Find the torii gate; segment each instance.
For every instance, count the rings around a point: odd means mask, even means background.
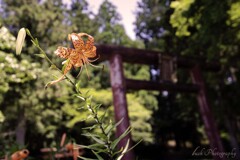
[[[113,95],[114,110],[115,116],[115,121],[119,121],[123,118],[122,123],[117,127],[116,136],[121,135],[130,125],[128,113],[127,103],[126,96],[126,90],[128,89],[141,90],[139,89],[152,90],[163,90],[179,92],[183,92],[196,93],[199,106],[200,113],[205,127],[205,131],[208,137],[210,144],[211,149],[216,149],[215,152],[223,153],[224,149],[221,141],[217,127],[214,121],[212,113],[210,109],[206,94],[205,86],[201,71],[201,70],[214,72],[220,70],[220,65],[214,62],[208,63],[203,59],[199,59],[187,57],[179,56],[177,57],[165,56],[156,51],[147,50],[131,48],[127,48],[118,46],[97,45],[97,52],[100,56],[100,61],[108,60],[110,64],[110,74],[111,84]],[[159,65],[159,61],[160,57],[165,66],[172,68],[171,61],[174,57],[176,61],[177,68],[182,68],[189,69],[192,81],[192,84],[178,84],[166,82],[157,82],[127,79],[124,77],[123,68],[123,62],[127,62],[134,63],[150,65]],[[134,151],[130,151],[122,158],[125,160],[131,160],[135,159]],[[120,142],[119,147],[124,146],[129,138],[131,141],[131,134],[129,134]],[[217,155],[212,156],[216,160],[222,160],[226,158],[222,158]]]

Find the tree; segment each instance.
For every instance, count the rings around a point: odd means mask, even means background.
[[[226,94],[237,93],[231,96],[233,97],[237,96],[238,92],[229,86],[236,87],[237,79],[237,73],[238,63],[237,59],[239,50],[239,23],[239,11],[235,9],[240,3],[227,0],[221,1],[221,3],[216,3],[213,1],[196,1],[192,0],[170,1],[161,1],[161,2],[153,0],[149,1],[142,0],[138,5],[138,8],[136,24],[136,30],[137,36],[144,40],[146,46],[150,49],[156,49],[168,53],[180,55],[203,56],[205,57],[207,61],[213,60],[217,60],[221,62],[221,71],[215,74],[207,73],[204,75],[207,83],[207,88],[209,92],[210,102],[215,114],[218,118],[219,126],[223,126],[222,122],[226,120],[224,120],[226,109],[231,117],[239,112],[234,103],[229,110],[229,104],[233,102],[221,95]],[[177,113],[180,114],[185,114],[191,117],[193,113],[185,111],[194,105],[193,102],[189,104],[184,104],[185,108]],[[181,70],[178,75],[178,80],[182,82],[190,81]],[[221,132],[226,134],[225,127],[221,127]],[[229,132],[230,136],[236,134]],[[180,100],[186,102],[182,97]],[[174,110],[168,113],[170,114],[176,110]],[[234,126],[232,130],[237,130]],[[196,110],[194,114],[198,114]]]
[[[158,101],[158,107],[154,108],[151,121],[152,126],[154,134],[155,142],[157,145],[161,145],[166,146],[168,141],[174,139],[176,142],[176,149],[180,149],[186,147],[185,144],[186,141],[191,141],[194,145],[198,145],[200,138],[192,139],[195,137],[199,137],[199,133],[197,132],[198,120],[197,108],[194,108],[195,105],[193,99],[188,97],[188,102],[184,98],[183,94],[179,93],[178,94],[162,91],[161,91],[157,97]],[[163,1],[149,0],[151,1],[143,0],[138,3],[137,16],[135,23],[136,29],[135,27],[136,36],[143,40],[147,49],[157,50],[165,54],[178,55],[180,50],[185,46],[184,41],[180,41],[178,37],[175,36],[175,29],[171,26],[170,22],[170,18],[172,14],[173,10],[170,6],[171,2],[170,0]],[[178,81],[183,82],[190,81],[187,75],[181,72],[178,76]],[[151,80],[159,81],[160,74],[155,75],[151,75]],[[180,132],[183,130],[187,130],[192,134],[184,135]],[[161,72],[158,66],[151,66],[151,70],[157,70]]]
[[[91,35],[95,35],[97,31],[98,27],[98,26],[94,20],[92,19],[96,16],[88,9],[88,2],[85,0],[73,0],[68,11],[69,20],[68,18],[68,20],[72,29],[73,32],[83,32],[87,33]]]
[[[56,126],[52,125],[49,125],[58,122],[63,123],[57,119],[61,119],[60,103],[52,100],[58,96],[57,87],[44,92],[43,87],[47,80],[48,74],[37,68],[42,63],[40,58],[35,57],[36,50],[31,46],[31,42],[27,41],[26,46],[22,52],[28,53],[20,56],[22,57],[14,57],[14,46],[15,42],[13,36],[5,36],[1,41],[8,40],[7,44],[11,45],[11,48],[3,44],[2,50],[8,51],[8,54],[3,53],[3,64],[10,64],[6,61],[8,56],[11,61],[10,66],[4,68],[2,73],[8,75],[7,77],[12,78],[12,80],[4,80],[7,89],[4,94],[1,107],[4,108],[3,113],[12,115],[6,118],[3,128],[12,131],[16,130],[16,140],[20,145],[24,145],[26,141],[30,144],[34,142],[30,139],[25,139],[26,135],[32,131],[25,125],[33,126],[38,132],[34,135],[43,134],[48,135],[48,139],[54,139],[53,133],[56,132]],[[37,0],[31,1],[19,0],[21,1],[3,1],[3,7],[1,11],[3,25],[8,27],[15,36],[21,27],[27,27],[35,34],[48,53],[52,53],[53,50],[56,49],[56,44],[65,39],[67,31],[66,25],[63,25],[64,17],[64,7],[61,0],[54,0],[46,1],[41,3]],[[38,75],[42,75],[43,79],[36,81]],[[67,89],[60,92],[67,95]],[[46,93],[52,92],[51,97]],[[45,62],[43,66],[49,67]],[[35,63],[38,58],[39,63]],[[40,112],[39,116],[35,115]],[[46,119],[48,119],[48,123],[46,123]],[[57,108],[59,112],[55,111]]]
[[[238,139],[236,137],[236,125],[234,125],[234,121],[236,121],[229,117],[237,117],[236,115],[239,111],[234,103],[229,108],[229,103],[234,102],[229,100],[229,97],[224,98],[223,94],[231,94],[232,91],[236,94],[231,96],[237,96],[238,92],[233,87],[230,92],[229,88],[237,85],[237,79],[236,77],[237,73],[236,68],[238,68],[238,57],[240,40],[239,35],[240,32],[239,27],[239,22],[240,12],[236,8],[240,3],[227,0],[217,4],[212,1],[207,2],[203,1],[189,1],[185,0],[178,3],[172,1],[171,6],[174,10],[174,11],[171,17],[171,25],[176,28],[176,35],[179,37],[184,38],[189,45],[191,45],[191,49],[183,48],[182,52],[189,54],[196,54],[203,55],[209,59],[218,59],[221,63],[221,70],[216,78],[207,74],[207,79],[210,84],[208,87],[212,92],[210,99],[214,99],[215,103],[211,103],[214,108],[221,108],[221,110],[216,110],[216,112],[219,116],[220,125],[225,125],[230,137],[230,143],[233,148],[239,148],[237,144]],[[224,121],[229,123],[222,124]],[[240,153],[238,152],[238,157],[240,157]],[[176,19],[180,20],[177,23]],[[225,129],[221,130],[224,132]]]
[[[99,10],[97,15],[95,18],[97,23],[99,27],[99,32],[96,36],[96,41],[103,44],[110,44],[121,45],[125,45],[131,42],[130,38],[126,35],[124,27],[120,23],[121,17],[117,10],[116,6],[115,6],[107,0],[106,0],[100,5]]]

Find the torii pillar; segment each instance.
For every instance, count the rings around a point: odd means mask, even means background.
[[[114,108],[115,118],[115,122],[119,122],[122,118],[124,120],[117,126],[116,131],[116,136],[119,137],[130,125],[128,113],[127,103],[126,94],[126,89],[125,80],[123,72],[122,58],[122,56],[116,53],[111,55],[109,63],[110,63],[110,76],[112,89],[113,97]],[[130,140],[130,144],[129,147],[130,149],[132,145],[131,134],[129,133],[128,135],[121,140],[118,147],[120,148],[125,146],[128,140]],[[128,151],[122,159],[123,160],[134,160],[135,156],[133,150]]]
[[[224,149],[221,141],[217,127],[214,121],[212,112],[211,112],[209,104],[207,99],[205,86],[201,71],[199,66],[197,64],[191,71],[191,76],[193,83],[198,85],[200,89],[199,90],[197,97],[197,99],[199,106],[201,117],[202,117],[206,133],[210,143],[210,149],[212,150],[216,153],[224,153]],[[213,156],[214,160],[224,160],[227,158],[225,157],[221,157],[217,154],[214,154]]]

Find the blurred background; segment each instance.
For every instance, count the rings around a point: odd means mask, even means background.
[[[209,0],[141,0],[128,2],[113,0],[92,1],[82,0],[0,0],[0,157],[17,149],[27,147],[30,151],[32,158],[41,156],[40,149],[46,147],[55,147],[59,145],[62,134],[66,132],[68,137],[73,139],[80,144],[91,144],[90,140],[80,134],[85,132],[82,128],[91,125],[90,121],[81,121],[87,116],[87,112],[80,112],[76,109],[80,102],[71,96],[74,92],[72,86],[62,82],[44,91],[45,84],[53,79],[53,75],[59,75],[56,71],[49,69],[49,65],[40,58],[32,54],[40,52],[33,47],[30,38],[26,40],[21,56],[15,56],[15,43],[18,30],[23,27],[28,28],[34,36],[38,38],[40,45],[60,68],[62,60],[53,55],[53,51],[60,45],[68,47],[67,34],[74,32],[85,32],[93,36],[97,45],[113,45],[158,51],[166,55],[187,56],[202,58],[207,62],[216,61],[221,65],[218,72],[204,72],[204,79],[206,83],[206,90],[209,102],[225,151],[230,153],[235,147],[239,151],[240,111],[238,98],[240,94],[238,81],[239,77],[240,23],[240,0],[223,0],[219,1]],[[164,91],[148,91],[144,90],[136,91],[128,90],[127,95],[129,115],[131,120],[133,141],[144,140],[135,148],[135,153],[138,159],[192,159],[191,154],[197,146],[209,147],[209,140],[206,135],[195,94],[175,93]],[[91,78],[88,80],[85,69],[80,77],[82,92],[90,91],[97,103],[102,103],[102,110],[109,108],[108,116],[113,119],[114,114],[108,62],[104,60],[104,71],[90,67],[88,69]],[[143,80],[158,80],[161,72],[158,66],[124,63],[124,75],[128,78]],[[178,82],[190,84],[191,80],[188,71],[177,70],[176,74]],[[73,78],[78,74],[78,70],[72,70],[70,74]],[[126,11],[122,9],[126,5]]]

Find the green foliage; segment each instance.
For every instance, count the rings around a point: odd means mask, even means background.
[[[171,1],[166,0],[162,1],[150,0],[143,0],[138,2],[138,8],[136,14],[135,28],[136,36],[140,38],[140,39],[144,41],[144,44],[147,49],[158,50],[162,52],[171,53],[173,50],[182,45],[178,45],[174,44],[176,41],[174,37],[172,36],[176,33],[173,33],[173,28],[171,28],[171,24],[169,23],[172,10],[169,6]]]
[[[4,122],[5,118],[5,117],[2,112],[1,110],[0,113],[0,123]]]
[[[107,154],[105,155],[106,156],[102,155],[108,159],[116,159],[115,157],[120,153],[124,154],[123,155],[127,152],[128,148],[128,142],[126,145],[124,150],[116,150],[116,147],[120,140],[124,138],[130,132],[130,128],[127,129],[122,135],[117,138],[113,140],[111,140],[114,129],[123,121],[120,121],[115,124],[110,120],[111,121],[106,122],[106,114],[104,114],[100,115],[98,111],[100,110],[101,105],[92,105],[92,97],[91,95],[87,96],[84,96],[80,94],[78,96],[81,100],[84,99],[85,105],[83,109],[87,109],[90,113],[90,115],[88,115],[88,119],[91,119],[95,121],[95,124],[94,124],[87,128],[90,131],[94,129],[97,129],[101,131],[99,132],[94,132],[96,133],[88,132],[82,135],[89,137],[93,140],[95,141],[95,143],[91,145],[86,146],[80,145],[80,147],[91,149],[91,150],[95,155],[98,159],[104,159],[101,154]],[[87,159],[83,157],[79,158],[85,159]],[[122,156],[121,154],[120,157]]]
[[[149,92],[143,91],[139,91],[141,92],[132,93],[128,93],[127,96],[129,113],[132,129],[132,133],[134,141],[144,140],[143,141],[143,142],[148,143],[153,143],[153,139],[152,138],[153,136],[151,132],[152,130],[151,125],[147,123],[146,122],[150,121],[152,112],[151,110],[157,106],[157,102],[155,98],[153,97],[153,93],[149,94]],[[91,95],[94,99],[94,104],[92,101],[93,105],[102,104],[99,110],[98,111],[99,115],[103,115],[106,114],[109,118],[113,119],[112,96],[111,90],[110,89],[104,90],[97,90],[93,88],[89,89],[90,88],[81,88],[81,92],[84,94],[85,93],[91,94]],[[65,104],[62,108],[65,114],[72,118],[67,122],[67,127],[76,126],[80,121],[81,123],[84,119],[87,126],[93,124],[92,120],[88,118],[88,111],[84,110],[79,111],[78,113],[79,107],[82,103],[76,100],[75,100],[70,104]],[[94,130],[93,127],[92,130]]]
[[[98,29],[99,33],[95,36],[97,42],[103,44],[109,44],[120,45],[128,47],[133,47],[134,43],[137,43],[142,44],[137,41],[133,41],[127,36],[124,28],[122,24],[120,24],[121,17],[119,13],[117,12],[116,7],[112,3],[107,0],[105,0],[100,6],[98,13],[95,18],[96,21],[99,27]]]
[[[63,111],[60,109],[62,101],[56,101],[55,99],[61,95],[68,95],[68,90],[61,90],[57,87],[44,91],[44,87],[46,81],[49,77],[49,74],[45,72],[40,68],[40,64],[36,62],[34,63],[29,62],[27,59],[19,59],[15,58],[13,54],[0,51],[0,70],[1,68],[0,76],[2,77],[0,81],[0,102],[1,110],[3,114],[9,116],[5,116],[5,121],[1,125],[1,129],[2,133],[9,132],[13,132],[18,124],[19,119],[18,118],[21,113],[25,112],[25,119],[28,123],[29,129],[27,134],[39,135],[43,136],[44,135],[49,139],[54,139],[58,126],[60,126],[67,122],[62,121],[63,117]],[[35,143],[35,139],[26,138],[26,141],[31,144]],[[10,139],[12,139],[16,136],[10,134]],[[4,142],[9,143],[6,141],[1,141],[0,146]],[[5,139],[1,134],[0,139]],[[7,37],[13,37],[10,33]],[[9,44],[16,43],[9,41]],[[57,72],[52,72],[55,74]]]
[[[3,9],[2,14],[4,14],[3,21],[3,25],[7,27],[7,28],[11,28],[11,32],[16,35],[19,28],[24,27],[30,29],[33,34],[37,36],[38,40],[44,44],[43,48],[46,49],[46,53],[51,53],[56,47],[60,40],[65,39],[67,35],[70,31],[66,24],[65,26],[64,20],[65,21],[64,15],[66,12],[66,8],[64,8],[61,0],[54,0],[44,1],[40,4],[38,0],[28,1],[23,0],[15,1],[9,0],[11,1],[3,1]],[[32,45],[30,41],[27,41],[26,45],[25,52],[29,54],[37,51],[34,47],[29,47]]]
[[[12,35],[11,35],[9,31],[6,27],[2,26],[1,27],[1,22],[0,25],[0,35],[1,39],[0,44],[0,50],[13,50],[13,49],[15,46],[15,42],[16,38]]]
[[[228,14],[230,19],[227,21],[227,24],[233,26],[231,27],[235,27],[239,26],[240,20],[240,14],[239,10],[238,10],[240,6],[240,2],[234,2],[236,3],[232,3],[230,8],[227,12]]]
[[[188,27],[190,27],[194,25],[194,18],[187,18],[184,16],[184,12],[188,11],[190,7],[191,4],[194,3],[194,0],[183,0],[179,1],[173,1],[170,6],[170,7],[174,9],[174,13],[171,15],[170,22],[172,25],[172,26],[177,28],[176,35],[179,36],[189,36],[191,34],[188,30]]]
[[[220,2],[199,0],[199,1],[190,0],[168,1],[143,0],[138,3],[137,18],[135,23],[137,28],[135,30],[138,37],[144,40],[146,48],[151,49],[158,50],[164,53],[178,56],[183,55],[202,57],[207,61],[218,60],[221,64],[221,70],[217,73],[205,73],[204,78],[206,85],[211,108],[220,128],[220,132],[226,134],[226,119],[228,119],[234,124],[237,117],[234,113],[239,113],[234,100],[238,96],[238,92],[233,89],[237,85],[238,78],[237,78],[239,65],[238,61],[239,53],[239,1],[224,0]],[[169,93],[166,97],[161,94],[158,96],[159,107],[154,111],[152,120],[153,130],[156,141],[164,145],[169,138],[173,133],[178,147],[180,135],[180,141],[189,138],[193,145],[198,145],[200,139],[204,139],[205,136],[202,131],[203,127],[199,115],[198,110],[194,109],[197,104],[193,97],[184,96],[180,94],[177,95]],[[189,74],[181,70],[178,70],[178,81],[184,83],[190,82]],[[183,135],[179,130],[187,130],[191,131],[191,135]],[[234,135],[233,131],[234,130],[228,129],[229,135]],[[230,97],[222,96],[223,95],[231,95]],[[232,129],[236,129],[237,127],[232,126]],[[230,94],[234,91],[234,95]],[[230,137],[234,140],[234,136]]]
[[[99,26],[99,34],[96,35],[96,40],[98,43],[107,44],[117,44],[118,42],[119,41],[117,36],[114,35],[117,34],[115,33],[120,34],[119,31],[121,32],[119,27],[117,27],[119,24],[119,20],[120,22],[121,18],[119,14],[116,10],[116,6],[115,6],[107,0],[106,0],[100,5],[98,13],[95,19],[96,19],[97,23]],[[114,32],[115,34],[113,34]]]
[[[1,93],[6,93],[9,89],[9,83],[14,84],[19,84],[29,82],[37,78],[37,75],[39,70],[34,68],[38,65],[35,63],[29,63],[29,62],[25,60],[21,60],[20,63],[13,55],[4,53],[0,51],[0,61],[2,65],[0,67],[1,71],[2,69],[1,76]]]
[[[98,24],[95,23],[97,22],[91,19],[95,16],[94,15],[88,8],[88,2],[85,0],[73,0],[71,4],[69,11],[68,9],[69,18],[68,20],[70,24],[71,22],[71,27],[73,32],[82,32],[87,33],[91,35],[95,35],[97,31],[98,27]]]
[[[138,94],[128,94],[127,96],[128,104],[128,108],[132,130],[133,140],[136,141],[143,140],[144,143],[153,143],[154,141],[152,132],[152,128],[150,124],[145,122],[149,122],[151,120],[152,110],[146,108],[147,105],[143,105],[145,104],[140,102],[142,102],[141,98],[136,95]],[[151,95],[148,96],[151,98]]]

